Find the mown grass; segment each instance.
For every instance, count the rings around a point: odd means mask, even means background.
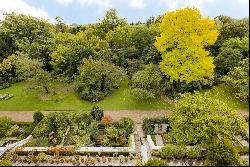
[[[57,86],[54,91],[59,93],[47,96],[36,91],[30,90],[28,88],[28,84],[23,82],[17,83],[6,89],[0,90],[0,94],[8,93],[14,95],[14,97],[6,101],[0,101],[0,111],[25,111],[48,110],[89,110],[92,106],[97,105],[101,107],[106,110],[172,110],[173,105],[161,99],[157,99],[152,101],[142,102],[138,101],[131,95],[129,87],[127,82],[124,82],[121,87],[108,96],[103,100],[95,104],[81,99],[77,96],[70,85],[64,84],[53,84]],[[225,103],[230,107],[236,110],[248,111],[249,106],[247,102],[242,102],[235,98],[230,92],[224,85],[220,85],[208,90],[203,90],[204,96],[208,96],[221,101]]]
[[[60,90],[58,94],[50,96],[46,98],[39,96],[37,91],[32,91],[28,89],[28,84],[23,82],[21,83],[17,83],[6,89],[0,90],[0,94],[10,93],[14,95],[14,97],[8,100],[4,101],[0,101],[0,111],[24,111],[47,110],[89,110],[89,109],[96,104],[87,101],[82,100],[76,95],[72,89],[65,91],[65,85],[60,85],[58,90]],[[127,83],[123,83],[119,89],[115,91],[110,95],[101,101],[96,103],[99,106],[106,110],[164,110],[171,109],[172,105],[160,99],[155,100],[147,102],[141,102],[134,99],[129,90],[130,90]]]
[[[231,108],[236,110],[240,110],[248,112],[249,108],[249,106],[248,102],[243,102],[234,97],[230,91],[223,85],[225,84],[221,84],[221,85],[216,86],[211,89],[207,90],[203,90],[204,95],[208,96],[212,98],[217,99],[224,103],[225,103]]]

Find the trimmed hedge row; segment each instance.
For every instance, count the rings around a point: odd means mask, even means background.
[[[160,154],[161,158],[170,159],[176,158],[177,159],[189,158],[192,159],[201,159],[202,157],[202,153],[201,146],[187,147],[181,146],[177,146],[172,144],[168,144],[168,145],[162,148],[160,152]]]

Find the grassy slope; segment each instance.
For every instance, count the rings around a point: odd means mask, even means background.
[[[71,91],[65,95],[63,95],[57,103],[54,96],[48,100],[41,100],[36,94],[38,93],[31,91],[27,91],[27,83],[18,83],[13,85],[9,88],[0,90],[0,94],[8,93],[10,94],[14,94],[14,97],[6,101],[0,101],[0,111],[17,111],[52,110],[87,110],[91,108],[94,104],[80,99],[73,91]],[[139,102],[133,99],[133,98],[129,92],[129,89],[126,83],[117,90],[103,100],[97,103],[98,105],[106,110],[143,110],[170,109],[171,105],[161,100],[157,100],[149,102]]]
[[[94,104],[80,99],[73,91],[64,92],[56,96],[51,97],[50,100],[41,100],[36,94],[38,93],[31,91],[27,91],[27,83],[17,83],[9,88],[0,90],[0,94],[9,93],[15,95],[12,99],[5,101],[0,101],[0,111],[23,111],[46,110],[87,110],[91,108]],[[172,105],[169,104],[159,99],[154,101],[148,102],[139,102],[133,98],[133,96],[129,92],[129,88],[125,82],[120,88],[107,97],[102,101],[98,102],[97,105],[107,110],[160,110],[171,109]],[[227,104],[232,108],[237,110],[241,110],[248,111],[249,106],[248,103],[242,102],[233,97],[225,88],[222,84],[209,90],[205,90],[202,92],[206,92],[206,96],[209,96],[218,99]],[[60,99],[57,103],[56,99]]]
[[[225,103],[230,107],[236,110],[239,110],[248,111],[249,107],[249,104],[245,102],[243,102],[239,100],[232,96],[232,94],[226,88],[224,85],[220,85],[213,88],[209,90],[205,90],[202,92],[206,92],[206,95],[219,100]]]

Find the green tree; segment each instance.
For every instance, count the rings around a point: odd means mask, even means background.
[[[136,98],[141,100],[145,100],[153,98],[156,98],[156,95],[158,95],[160,91],[161,72],[160,72],[158,67],[156,66],[158,65],[150,64],[149,65],[145,65],[144,69],[134,74],[131,81],[132,87],[132,93]]]
[[[156,37],[155,47],[161,52],[163,61],[159,63],[161,71],[165,73],[169,77],[171,82],[176,81],[190,83],[193,81],[199,81],[206,84],[213,78],[214,68],[213,62],[213,58],[208,56],[209,52],[204,49],[207,46],[214,44],[217,38],[218,34],[214,21],[208,18],[203,18],[199,10],[195,8],[187,8],[180,9],[172,12],[168,12],[164,17],[160,25],[160,37]]]
[[[242,38],[246,36],[249,36],[249,18],[237,19],[232,18],[228,16],[225,16],[221,15],[214,18],[217,26],[219,30],[219,35],[217,40],[211,48],[211,51],[212,55],[216,56],[219,54],[219,50],[222,46],[226,40],[227,40],[230,38],[234,38],[239,37],[237,38]]]
[[[227,76],[226,75],[223,79],[226,83],[226,85],[231,92],[232,92],[235,97],[243,101],[246,101],[246,103],[249,99],[249,58],[245,58],[247,59],[243,59],[240,63],[240,66],[236,67],[235,67],[232,69],[230,71]]]
[[[107,33],[110,31],[115,29],[115,27],[126,25],[127,23],[125,19],[120,17],[120,15],[119,17],[116,9],[109,9],[105,14],[104,18],[98,23],[97,30],[98,36],[100,36],[102,40],[103,39],[104,39]]]
[[[55,70],[56,74],[65,74],[65,76],[69,77],[73,77],[77,72],[78,74],[78,68],[80,65],[83,58],[87,58],[90,56],[94,56],[96,52],[107,49],[107,47],[108,47],[106,42],[101,40],[97,37],[92,35],[93,34],[88,34],[88,32],[80,32],[76,34],[64,33],[58,33],[56,37],[56,42],[57,46],[54,51],[50,54],[51,60],[50,62],[54,70]]]
[[[31,58],[42,59],[46,68],[48,69],[50,68],[48,63],[49,59],[49,54],[52,50],[54,46],[54,28],[49,22],[45,20],[41,20],[31,16],[28,16],[21,14],[10,13],[12,14],[6,14],[5,19],[1,21],[0,32],[0,37],[2,41],[0,45],[0,49],[4,56],[13,54],[17,51],[27,54]]]
[[[186,145],[207,144],[211,139],[218,138],[226,138],[232,141],[236,141],[238,140],[237,136],[241,135],[243,139],[247,139],[248,137],[246,130],[247,126],[246,122],[241,118],[239,114],[234,111],[220,101],[211,98],[197,92],[194,94],[187,93],[182,95],[181,99],[179,99],[176,107],[173,114],[170,119],[170,125],[171,129],[169,133],[170,140],[175,143],[179,145]]]
[[[43,69],[43,64],[40,60],[36,59],[31,59],[26,55],[19,55],[18,58],[15,63],[15,70],[17,75],[20,80],[24,80],[30,82],[31,84],[31,88],[44,90],[46,94],[47,93],[50,93],[50,89],[51,87],[50,82],[52,78],[51,79],[51,74]]]
[[[79,69],[79,76],[77,77],[76,86],[76,91],[79,95],[82,98],[93,102],[101,100],[106,96],[112,92],[117,88],[118,88],[122,80],[125,79],[126,75],[124,71],[120,68],[115,66],[114,64],[106,62],[102,60],[94,60],[91,58],[89,59],[85,59],[83,60],[83,64]]]
[[[215,59],[216,71],[217,72],[219,76],[224,75],[226,75],[229,71],[231,69],[239,65],[241,60],[249,57],[249,46],[248,37],[245,37],[241,39],[239,38],[231,38],[226,41],[225,42],[219,50],[219,54],[217,55]]]

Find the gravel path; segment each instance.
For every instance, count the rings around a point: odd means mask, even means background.
[[[144,118],[155,117],[169,116],[171,115],[171,111],[163,110],[108,110],[104,112],[105,115],[109,115],[112,117],[113,121],[117,121],[121,118],[124,117],[128,117],[134,120],[135,123],[142,123],[142,122]],[[11,118],[15,121],[20,122],[32,122],[33,120],[33,112],[35,111],[0,111],[0,116],[6,116]],[[242,115],[249,115],[249,111],[240,111],[238,112]],[[46,115],[51,112],[61,112],[59,111],[42,111],[44,115]],[[71,112],[69,111],[63,111],[66,112]]]
[[[158,110],[149,111],[143,110],[121,110],[109,111],[109,110],[104,112],[105,115],[109,115],[112,117],[113,121],[117,121],[122,118],[125,117],[129,117],[134,120],[135,123],[142,123],[143,118],[152,117],[164,116],[168,116],[172,113],[170,111]],[[34,111],[0,111],[0,116],[5,116],[9,117],[15,121],[20,122],[32,122],[33,120],[33,115]],[[51,112],[61,112],[59,111],[42,111],[44,115],[46,115]],[[71,112],[69,111],[63,111],[66,112]]]

